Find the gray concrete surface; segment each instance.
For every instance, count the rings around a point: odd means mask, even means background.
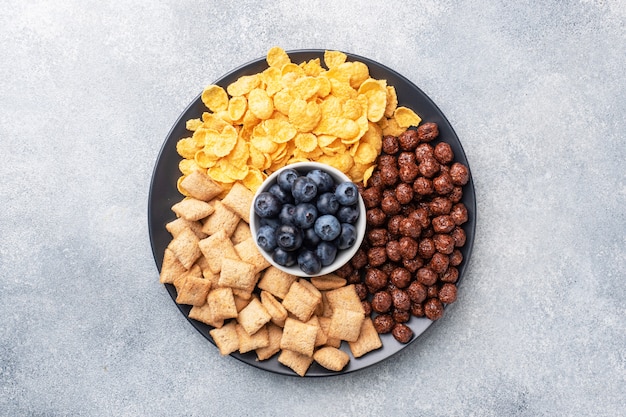
[[[8,1],[0,6],[0,214],[0,416],[171,416],[334,415],[459,416],[626,415],[626,213],[626,122],[626,4],[623,0],[544,2],[472,1],[362,2],[278,1],[203,2],[183,1]],[[317,48],[342,50],[373,58],[405,75],[427,93],[447,115],[465,147],[475,181],[478,205],[478,226],[473,255],[456,304],[424,336],[391,359],[355,374],[321,379],[302,379],[271,374],[219,355],[218,351],[188,324],[159,282],[148,239],[147,200],[152,170],[164,138],[179,114],[204,86],[236,66],[262,56],[274,44],[287,49]]]

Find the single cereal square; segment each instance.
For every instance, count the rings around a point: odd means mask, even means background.
[[[269,292],[276,297],[282,300],[287,294],[291,286],[298,278],[285,272],[273,266],[269,266],[264,272],[258,284],[258,287]]]
[[[208,201],[219,195],[223,191],[221,186],[213,180],[205,173],[196,170],[188,175],[181,181],[180,186],[190,194],[193,197],[199,200]]]
[[[271,320],[271,316],[258,298],[252,298],[248,305],[240,311],[237,320],[247,333],[251,335],[257,332],[262,327]]]
[[[316,298],[321,301],[322,296],[321,291],[320,291],[307,279],[299,279],[299,283],[303,286]]]
[[[280,351],[280,341],[282,337],[282,328],[279,327],[271,323],[268,323],[267,326],[269,342],[268,346],[261,348],[256,349],[257,359],[260,361],[267,360]]]
[[[219,328],[223,326],[225,320],[216,320],[213,315],[211,307],[207,302],[203,306],[193,306],[190,311],[188,317],[213,327]]]
[[[331,337],[336,338],[350,342],[353,342],[357,340],[359,336],[362,323],[365,317],[363,313],[345,309],[339,308],[333,310],[333,314],[331,318],[331,322],[328,331],[328,336]]]
[[[382,342],[379,335],[374,326],[371,318],[367,317],[363,322],[359,336],[357,340],[353,342],[348,342],[351,351],[354,357],[358,358],[372,351],[382,347]]]
[[[207,298],[207,302],[210,306],[215,320],[221,320],[238,317],[238,315],[233,294],[231,288],[225,287],[212,289],[208,294]]]
[[[283,333],[280,344],[281,349],[291,350],[300,353],[309,357],[313,355],[318,328],[316,326],[304,323],[296,319],[291,318],[287,318],[283,329]]]
[[[330,327],[331,320],[330,317],[318,317],[319,322],[322,329],[327,336],[326,342],[326,346],[329,346],[338,348],[340,347],[342,342],[341,339],[328,337],[328,331]]]
[[[334,274],[329,274],[325,275],[319,276],[309,278],[311,282],[318,290],[323,291],[332,290],[343,287],[347,284],[347,280],[338,276]]]
[[[237,333],[236,326],[236,322],[230,322],[220,328],[213,329],[209,331],[209,333],[219,350],[221,355],[228,355],[238,350],[239,348],[239,339]]]
[[[212,235],[221,230],[225,231],[228,238],[233,234],[241,218],[218,200],[216,200],[214,204],[215,211],[205,220],[202,229],[202,231],[208,235]]]
[[[161,269],[160,276],[160,282],[164,284],[172,284],[176,278],[183,274],[187,272],[187,270],[180,262],[172,250],[167,247],[164,252],[164,256]]]
[[[297,374],[303,377],[306,373],[313,361],[312,357],[304,355],[300,353],[288,350],[283,349],[280,354],[278,358],[278,362],[290,368]]]
[[[197,221],[206,218],[214,212],[214,208],[206,202],[192,198],[186,198],[172,206],[172,211],[178,216],[190,221]]]
[[[329,302],[332,309],[345,309],[365,314],[362,303],[356,291],[355,285],[351,284],[340,288],[329,291],[326,294]]]
[[[290,288],[282,303],[286,309],[301,321],[305,322],[309,320],[321,301],[321,295],[318,296],[310,291],[304,283],[300,280],[293,283]]]
[[[271,265],[260,252],[254,240],[251,236],[250,238],[239,243],[234,246],[235,250],[240,258],[244,261],[249,263],[255,265],[255,270],[257,273],[265,269]]]
[[[239,222],[233,233],[230,237],[234,245],[235,245],[251,237],[252,237],[251,231],[249,225],[242,218]]]
[[[254,193],[237,181],[233,185],[231,189],[222,201],[222,203],[232,211],[239,215],[242,219],[248,223],[250,222],[250,210],[254,196]]]
[[[244,353],[261,348],[269,346],[269,335],[266,327],[263,327],[255,333],[251,335],[247,333],[245,329],[239,324],[236,325],[236,330],[239,341],[239,352],[243,354]]]
[[[221,270],[223,261],[225,258],[238,259],[238,256],[232,244],[225,231],[221,230],[206,238],[199,241],[198,245],[201,252],[207,260],[210,269],[214,274],[218,274]]]
[[[314,316],[310,317],[312,318],[305,323],[316,326],[318,329],[316,338],[315,343],[315,347],[322,346],[326,344],[328,337],[327,339],[327,335],[325,332],[322,328],[318,317],[314,315]]]
[[[197,264],[194,264],[191,269],[182,274],[175,278],[173,284],[176,289],[177,293],[182,290],[186,282],[189,277],[202,278],[202,274],[200,268]]]
[[[221,286],[226,286],[242,290],[249,293],[253,291],[257,281],[256,279],[255,266],[243,261],[235,259],[224,258],[222,261],[220,276],[218,283]]]
[[[204,305],[207,301],[207,296],[209,292],[211,284],[210,281],[189,275],[185,280],[183,284],[179,289],[177,286],[177,294],[176,303],[190,305],[199,306]]]
[[[267,291],[262,290],[260,295],[261,299],[261,302],[271,316],[271,322],[280,327],[283,327],[286,319],[288,316],[288,312],[284,307],[272,294]]]
[[[198,237],[200,239],[204,239],[207,235],[202,232],[202,223],[199,221],[190,221],[185,219],[181,217],[179,217],[174,220],[166,224],[166,230],[174,237],[178,236],[179,233],[186,228],[190,228]]]
[[[175,238],[170,243],[168,247],[176,256],[179,261],[186,269],[190,269],[196,261],[202,254],[199,247],[199,239],[191,229],[186,228]]]
[[[327,346],[319,349],[315,352],[313,357],[315,361],[325,368],[334,371],[340,371],[345,368],[348,363],[350,359],[349,355],[345,352],[339,349],[332,347]]]

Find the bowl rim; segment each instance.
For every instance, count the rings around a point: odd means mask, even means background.
[[[308,274],[300,269],[297,264],[290,267],[286,267],[277,263],[272,259],[271,254],[259,247],[256,238],[256,232],[260,226],[259,225],[260,217],[254,212],[254,202],[260,193],[265,191],[276,182],[276,179],[280,173],[286,169],[294,169],[298,171],[306,170],[305,174],[310,171],[316,169],[321,169],[328,172],[335,179],[335,183],[338,184],[337,177],[342,182],[354,182],[350,177],[337,168],[327,164],[313,161],[302,161],[288,164],[275,171],[267,177],[255,192],[250,209],[250,230],[254,241],[257,248],[261,254],[271,265],[284,272],[294,276],[307,278],[325,275],[332,273],[340,268],[349,262],[360,248],[364,239],[366,230],[366,210],[364,202],[360,194],[358,196],[359,217],[355,226],[357,233],[357,239],[352,247],[347,249],[339,250],[336,259],[331,265],[323,266],[319,272],[314,274]]]

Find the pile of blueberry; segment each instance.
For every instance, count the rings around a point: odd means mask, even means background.
[[[289,267],[297,264],[303,272],[309,275],[317,274],[323,266],[331,265],[337,256],[338,251],[352,247],[357,239],[357,231],[355,225],[359,215],[358,201],[359,193],[355,184],[351,182],[343,182],[336,185],[331,175],[320,169],[314,169],[303,175],[294,169],[286,168],[277,176],[277,181],[266,191],[259,193],[254,202],[254,211],[260,218],[256,239],[258,246],[270,254],[277,264]]]

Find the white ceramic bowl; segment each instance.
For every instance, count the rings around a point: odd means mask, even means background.
[[[357,239],[352,247],[342,250],[338,250],[336,257],[333,263],[327,266],[323,266],[321,270],[316,274],[312,275],[307,274],[296,264],[290,267],[283,266],[278,264],[272,259],[272,255],[259,247],[259,250],[262,254],[272,265],[281,270],[292,275],[302,277],[318,276],[331,273],[344,265],[353,257],[360,247],[365,235],[366,225],[366,212],[364,202],[359,194],[358,202],[359,212],[359,217],[355,225],[357,233]],[[254,201],[259,194],[268,190],[272,185],[276,183],[278,175],[285,169],[294,169],[302,175],[306,175],[310,171],[317,169],[327,172],[334,180],[337,185],[343,182],[351,181],[351,179],[342,172],[335,168],[325,164],[313,162],[299,162],[287,166],[271,174],[258,189],[254,197]],[[254,205],[252,205],[250,215],[250,224],[251,232],[256,242],[256,237],[257,231],[260,226],[261,218],[254,212]]]

